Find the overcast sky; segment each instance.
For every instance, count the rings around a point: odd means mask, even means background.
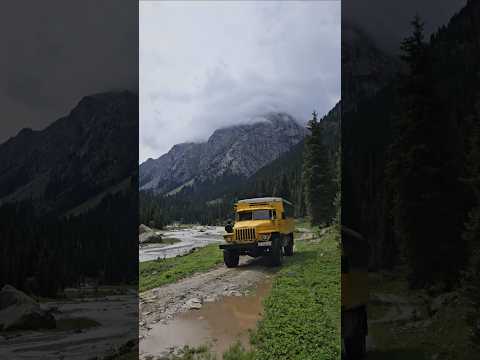
[[[150,157],[156,158],[169,150],[174,144],[189,141],[205,141],[215,129],[238,123],[247,123],[257,116],[270,111],[286,111],[305,124],[314,108],[322,115],[329,111],[340,98],[340,1],[238,2],[223,1],[213,2],[168,2],[140,1],[140,59],[140,147],[139,152],[140,162]]]
[[[138,6],[136,0],[84,0],[80,1],[46,0],[44,1],[12,1],[2,7],[0,14],[0,44],[2,48],[0,62],[0,143],[17,134],[22,128],[27,127],[37,130],[42,129],[70,111],[84,96],[99,92],[123,89],[138,91]]]
[[[427,36],[438,29],[442,25],[446,25],[452,16],[465,6],[468,0],[407,0],[397,1],[375,0],[368,0],[368,7],[365,1],[351,0],[343,0],[342,5],[342,20],[346,23],[350,22],[362,28],[375,41],[376,45],[394,56],[399,54],[399,45],[402,39],[411,34],[411,21],[416,13],[419,15],[425,24],[425,31]]]

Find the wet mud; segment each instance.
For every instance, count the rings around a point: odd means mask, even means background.
[[[186,345],[194,347],[207,344],[212,352],[220,356],[233,344],[240,341],[248,350],[250,331],[255,329],[258,321],[262,318],[263,306],[262,301],[269,293],[272,281],[271,277],[263,279],[248,295],[243,296],[239,293],[234,296],[221,296],[215,301],[204,303],[200,309],[194,309],[181,313],[172,320],[164,324],[160,324],[152,328],[148,335],[141,344],[141,355],[164,355],[174,351]]]

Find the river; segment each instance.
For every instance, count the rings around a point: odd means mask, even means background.
[[[180,226],[168,226],[164,231],[160,231],[162,238],[173,238],[181,241],[169,245],[161,244],[149,244],[140,246],[139,251],[139,261],[142,262],[152,260],[159,258],[169,258],[186,254],[194,248],[202,247],[214,243],[219,243],[223,242],[223,235],[225,232],[224,228],[220,226],[209,226],[193,225],[188,227]]]

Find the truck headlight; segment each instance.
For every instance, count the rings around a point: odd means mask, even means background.
[[[262,240],[266,241],[267,240],[271,237],[270,236],[269,234],[264,234],[261,236]]]

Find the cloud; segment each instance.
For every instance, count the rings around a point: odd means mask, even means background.
[[[258,115],[271,111],[287,111],[305,124],[314,108],[321,114],[328,112],[340,98],[340,1],[296,2],[154,2],[146,1],[140,3],[140,162],[150,157],[156,158],[169,150],[174,144],[187,141],[204,141],[217,128],[248,122]]]
[[[128,0],[90,0],[78,1],[47,0],[49,1],[10,2],[0,14],[0,42],[3,46],[0,62],[0,77],[4,80],[0,86],[0,106],[2,113],[0,143],[14,135],[23,127],[41,129],[69,112],[82,97],[94,93],[119,89],[129,89],[137,92],[138,84],[138,15],[136,2]]]
[[[427,35],[437,30],[440,26],[448,23],[449,19],[465,5],[468,0],[404,0],[400,2],[395,1],[375,0],[369,0],[368,6],[365,6],[365,2],[353,0],[346,0],[342,2],[342,21],[345,23],[352,23],[361,27],[376,42],[377,46],[390,53],[397,54],[400,42],[403,38],[409,35],[411,31],[411,27],[410,23],[416,13],[420,15],[425,24],[425,30]]]

